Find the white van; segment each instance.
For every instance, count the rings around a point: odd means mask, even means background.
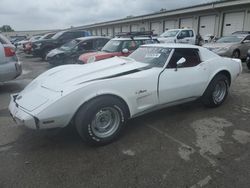
[[[196,35],[193,29],[170,29],[161,34],[159,38],[157,39],[162,43],[183,43],[192,44],[196,44]]]

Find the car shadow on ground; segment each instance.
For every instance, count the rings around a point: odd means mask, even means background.
[[[14,80],[16,81],[4,82],[6,83],[0,83],[0,94],[13,93],[18,92],[24,88],[25,86],[24,84],[20,84],[18,80]]]

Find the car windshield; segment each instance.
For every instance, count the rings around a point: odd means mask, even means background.
[[[37,41],[35,40],[40,40],[41,38],[41,36],[34,36],[30,38],[29,41],[32,42]]]
[[[55,35],[52,33],[48,33],[50,34],[46,34],[39,39],[49,39],[53,37]]]
[[[50,38],[54,39],[58,39],[64,32],[65,31],[61,31],[57,33],[52,37]]]
[[[75,47],[79,42],[78,40],[73,40],[61,46],[59,49],[66,51],[68,51]]]
[[[136,50],[130,55],[128,57],[133,59],[136,61],[144,63],[149,64],[155,67],[163,67],[165,64],[169,56],[172,49],[170,48],[155,47],[151,47],[143,46],[145,47],[141,47]]]
[[[225,36],[227,37],[223,37],[217,40],[216,43],[232,43],[239,42],[245,37],[239,36]]]
[[[165,32],[160,35],[162,37],[175,37],[179,31],[180,30],[169,30]]]
[[[111,40],[107,43],[106,44],[102,49],[101,51],[108,52],[118,52],[120,48],[121,44],[122,46],[122,41],[115,40]]]

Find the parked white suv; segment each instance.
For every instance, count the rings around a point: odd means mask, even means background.
[[[196,44],[196,35],[194,30],[192,29],[170,29],[161,34],[159,38],[157,39],[162,43],[183,43],[192,44]]]
[[[7,81],[12,80],[21,75],[22,71],[21,63],[19,62],[15,52],[15,48],[7,38],[0,34],[0,82],[4,82]]]

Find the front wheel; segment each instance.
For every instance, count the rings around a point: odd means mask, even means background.
[[[225,100],[228,94],[229,82],[229,81],[228,77],[222,74],[217,74],[212,80],[208,86],[202,97],[203,104],[209,107],[217,107],[221,105]]]
[[[79,134],[83,140],[90,144],[95,145],[104,145],[109,143],[115,140],[120,134],[124,126],[124,124],[128,117],[128,111],[126,105],[118,99],[114,97],[107,96],[103,96],[92,100],[80,108],[75,117],[75,122],[76,128]]]
[[[232,58],[238,58],[239,60],[240,56],[240,51],[239,50],[235,50],[234,52],[233,50]]]

